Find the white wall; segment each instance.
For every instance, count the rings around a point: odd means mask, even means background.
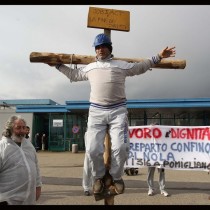
[[[4,126],[6,122],[9,118],[10,116],[15,115],[19,115],[25,119],[27,123],[27,125],[31,128],[31,132],[29,133],[32,133],[32,127],[33,117],[33,113],[18,113],[14,112],[17,110],[10,108],[6,108],[4,109],[0,109],[0,136],[4,129]]]

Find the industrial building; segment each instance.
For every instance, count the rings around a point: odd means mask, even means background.
[[[72,151],[72,144],[78,144],[78,150],[82,151],[85,150],[84,139],[84,134],[86,130],[89,105],[89,101],[66,101],[64,106],[50,99],[21,99],[19,100],[0,100],[0,128],[3,132],[4,125],[7,119],[12,115],[20,115],[26,119],[28,125],[31,129],[30,135],[33,145],[35,140],[34,138],[36,133],[43,134],[44,132],[47,136],[47,150],[52,151]],[[187,98],[181,99],[153,99],[131,100],[127,101],[129,124],[129,126],[136,126],[147,125],[157,121],[161,125],[188,126],[204,126],[210,124],[210,98]]]

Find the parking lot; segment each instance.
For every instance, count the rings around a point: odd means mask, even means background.
[[[132,176],[124,175],[123,178],[126,186],[125,193],[114,197],[114,201],[115,205],[210,205],[210,175],[206,172],[200,171],[166,170],[166,189],[170,195],[169,197],[165,197],[159,193],[158,186],[158,174],[156,170],[155,175],[156,194],[153,196],[148,196],[147,193],[148,189],[146,181],[147,173],[147,168],[140,168],[138,175]],[[81,185],[82,181],[82,175],[84,152],[73,153],[68,151],[64,152],[58,152],[41,151],[37,152],[43,183],[41,196],[37,203],[39,205],[104,205],[104,200],[95,201],[94,196],[85,196]]]

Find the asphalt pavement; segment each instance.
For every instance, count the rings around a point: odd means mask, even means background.
[[[170,196],[166,197],[160,194],[158,186],[158,178],[159,178],[157,170],[155,172],[155,176],[154,178],[156,190],[154,196],[147,196],[148,189],[146,181],[147,173],[147,168],[140,168],[138,174],[133,176],[124,175],[123,177],[126,189],[124,194],[115,196],[114,201],[114,205],[195,205],[210,205],[210,176],[207,172],[201,171],[171,170],[165,170],[166,182],[166,189]],[[37,202],[37,205],[104,205],[104,200],[96,201],[93,195],[85,197],[82,186],[82,173],[84,156],[84,152],[72,153],[71,151],[61,152],[39,151],[37,152],[43,185],[42,188],[42,193],[40,198]]]

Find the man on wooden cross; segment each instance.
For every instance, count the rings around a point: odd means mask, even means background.
[[[122,177],[124,173],[124,165],[129,153],[129,141],[128,124],[125,89],[125,81],[126,77],[142,74],[151,69],[154,65],[159,63],[162,58],[175,57],[175,47],[169,48],[167,47],[161,51],[156,55],[137,63],[129,63],[125,61],[117,60],[113,60],[112,49],[113,51],[111,39],[104,33],[96,35],[93,46],[95,48],[96,56],[95,62],[89,64],[84,67],[73,69],[63,64],[54,65],[58,70],[69,78],[71,82],[82,81],[89,80],[91,86],[89,114],[88,119],[86,152],[92,164],[92,173],[94,180],[93,187],[93,191],[95,194],[99,194],[103,192],[104,186],[103,178],[106,170],[105,168],[103,156],[104,152],[104,140],[108,126],[111,141],[111,167],[109,172],[113,178],[116,193],[119,194],[123,193],[125,187]]]

